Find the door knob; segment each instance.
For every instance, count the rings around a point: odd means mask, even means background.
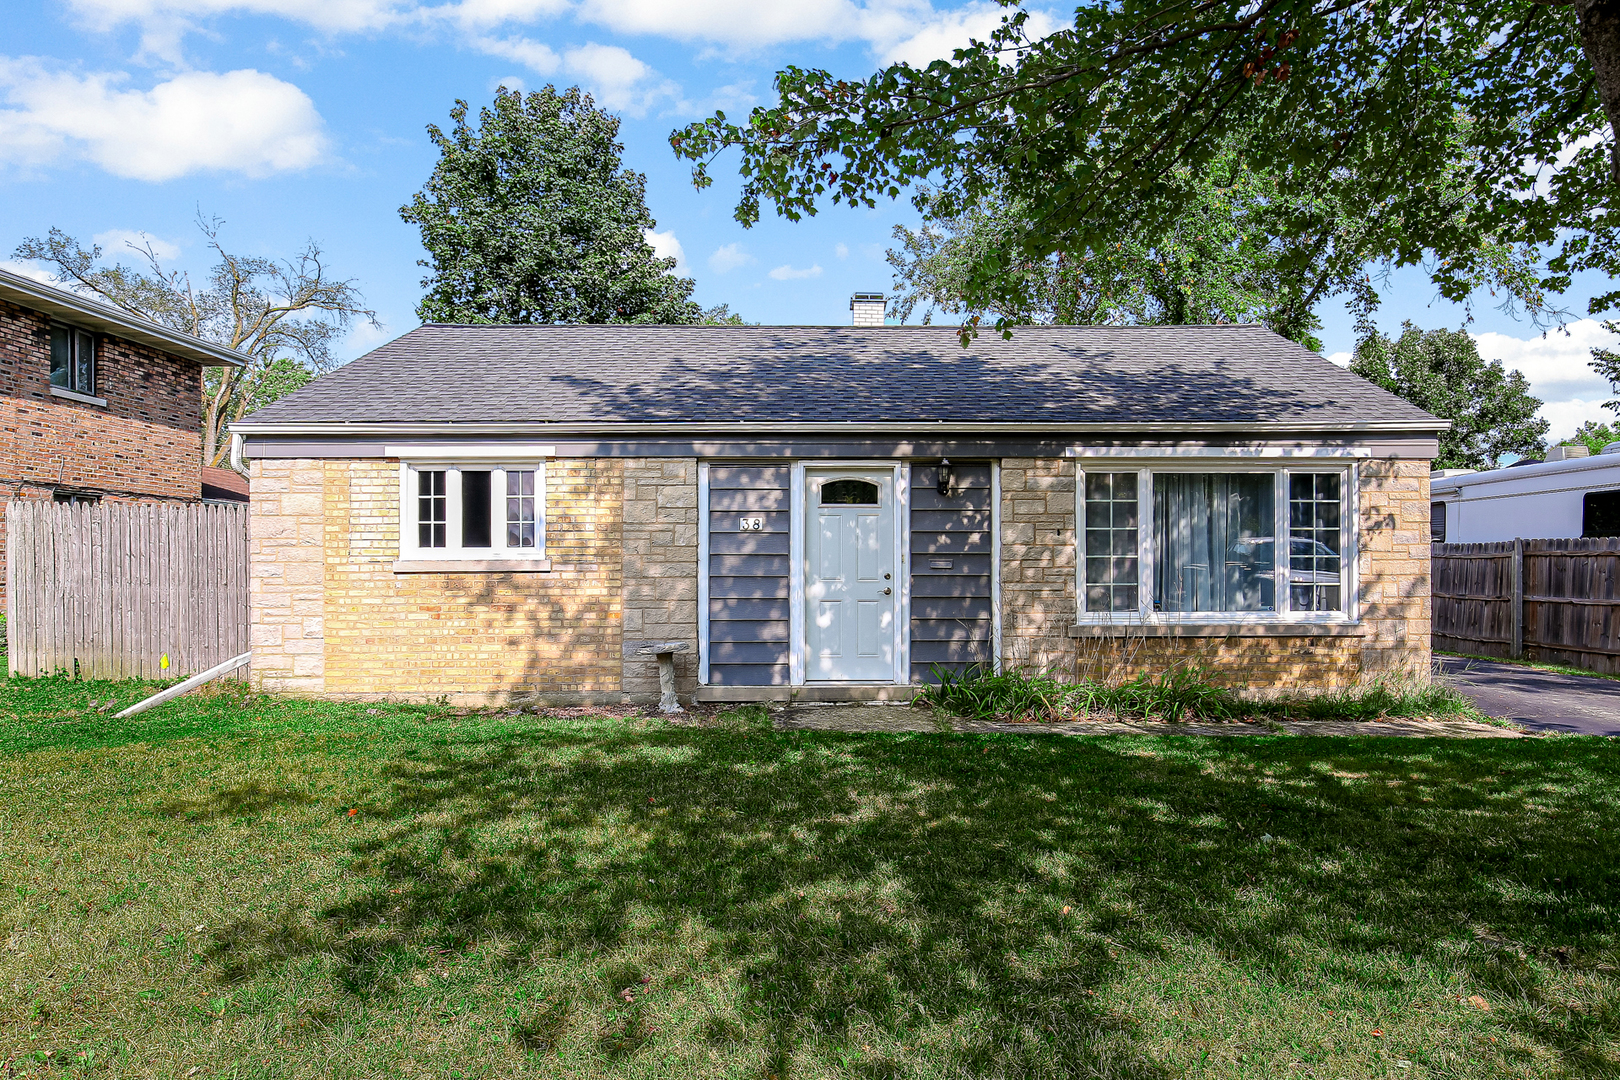
[[[886,586],[882,593],[885,595],[889,595],[892,593],[892,589]]]

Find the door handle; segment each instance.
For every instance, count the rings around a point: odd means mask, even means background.
[[[889,595],[892,593],[892,589],[886,586],[883,591],[883,595]]]

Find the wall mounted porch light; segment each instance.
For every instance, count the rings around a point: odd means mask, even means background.
[[[954,479],[954,469],[948,459],[942,459],[938,468],[937,491],[942,496],[951,496]]]

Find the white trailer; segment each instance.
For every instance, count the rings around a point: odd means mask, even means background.
[[[1441,470],[1431,474],[1431,537],[1435,542],[1466,543],[1509,541],[1519,538],[1570,538],[1620,535],[1620,444],[1605,445],[1602,453],[1591,457],[1584,447],[1554,447],[1546,461],[1524,463],[1486,471]]]

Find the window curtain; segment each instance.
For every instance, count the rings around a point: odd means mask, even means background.
[[[1167,612],[1255,612],[1275,610],[1274,483],[1272,475],[1162,473],[1153,475],[1155,609]]]

